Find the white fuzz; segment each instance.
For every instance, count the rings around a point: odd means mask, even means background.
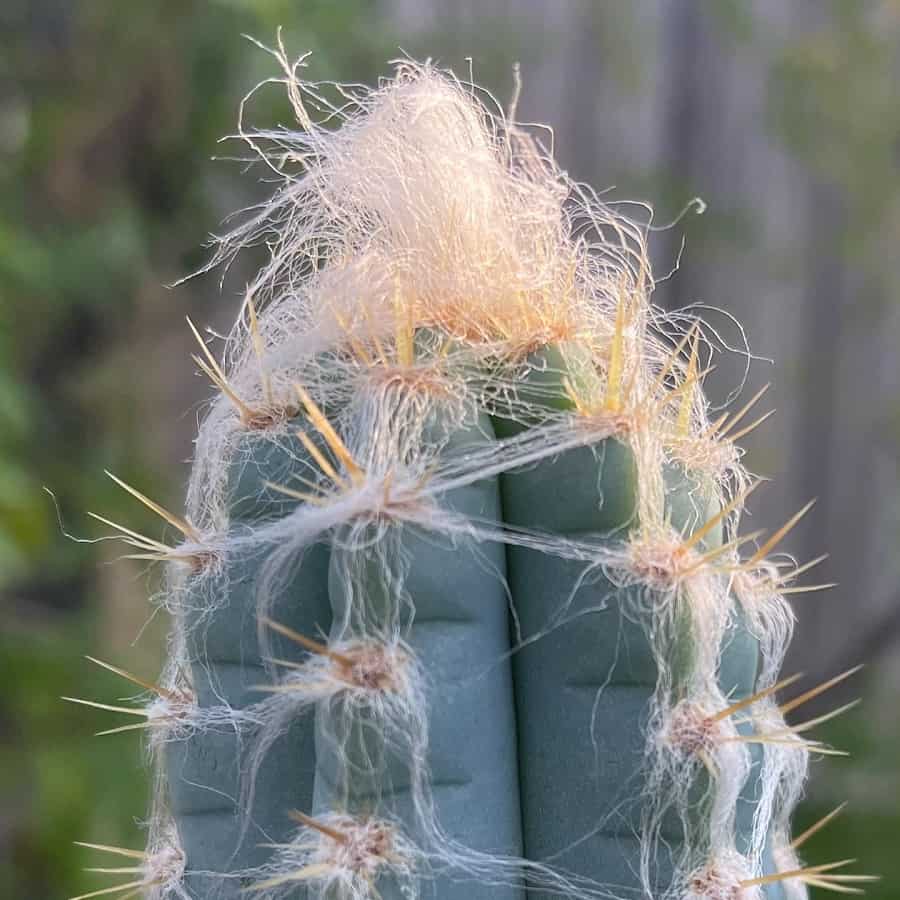
[[[419,862],[417,850],[392,823],[377,818],[359,819],[340,814],[328,814],[317,819],[301,816],[302,824],[296,835],[289,843],[278,845],[273,861],[258,873],[260,879],[249,888],[252,893],[263,898],[290,896],[300,883],[307,885],[315,897],[340,897],[349,900],[376,900],[380,895],[375,886],[376,879],[384,878],[396,882],[402,891],[409,892]]]
[[[160,819],[152,828],[148,845],[145,851],[94,843],[76,842],[79,846],[104,854],[116,860],[117,866],[88,867],[86,871],[108,876],[114,875],[127,879],[118,883],[69,900],[86,900],[100,896],[109,896],[123,900],[140,894],[148,900],[193,900],[183,885],[186,862],[185,856],[178,839],[177,831],[171,821]],[[130,865],[122,865],[123,857],[129,861]]]
[[[145,870],[144,879],[147,900],[189,900],[190,896],[183,886],[186,860],[185,855],[179,844],[176,829],[171,824],[149,849],[144,866]]]
[[[734,852],[721,854],[705,865],[694,872],[687,881],[682,895],[685,900],[761,900],[762,892],[758,886],[745,886],[741,884],[751,879],[752,870],[741,856]]]

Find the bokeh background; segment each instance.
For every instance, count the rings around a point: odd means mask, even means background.
[[[184,316],[224,330],[236,311],[241,281],[259,260],[245,258],[221,289],[215,276],[167,287],[205,260],[204,237],[264,192],[259,172],[212,156],[234,156],[238,147],[216,141],[233,130],[240,96],[275,68],[241,33],[271,41],[279,24],[292,51],[313,50],[310,77],[373,82],[400,53],[436,59],[487,84],[504,102],[511,94],[515,60],[523,71],[522,118],[552,125],[557,156],[574,177],[611,189],[610,198],[651,200],[663,225],[699,195],[708,208],[655,235],[657,274],[681,267],[657,288],[656,302],[671,309],[699,303],[728,342],[741,347],[740,321],[755,355],[748,388],[771,381],[776,416],[747,440],[749,468],[774,480],[754,508],[760,521],[774,526],[815,495],[820,502],[787,543],[800,560],[830,551],[819,580],[841,582],[837,590],[795,598],[800,625],[788,667],[818,680],[860,661],[868,668],[814,712],[861,694],[864,704],[820,732],[853,757],[817,762],[800,819],[807,824],[846,798],[849,809],[808,845],[815,862],[858,856],[864,869],[884,875],[870,897],[900,896],[900,581],[900,472],[900,3],[892,0],[434,0],[4,0],[0,5],[0,596],[3,636],[0,645],[0,898],[61,898],[98,887],[83,874],[76,839],[139,847],[147,786],[136,736],[91,737],[109,718],[59,701],[59,694],[114,698],[121,684],[81,658],[90,652],[152,678],[157,669],[165,621],[149,615],[155,575],[105,543],[76,543],[99,533],[84,512],[93,509],[158,535],[160,527],[103,476],[106,467],[178,510],[187,474],[197,413],[210,388],[194,371]],[[744,358],[737,353],[723,356],[708,388],[718,401],[740,382]],[[258,124],[289,120],[283,98],[270,91],[254,105]]]

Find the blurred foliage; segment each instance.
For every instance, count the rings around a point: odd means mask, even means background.
[[[86,859],[73,838],[139,847],[143,839],[137,824],[147,806],[147,782],[134,734],[93,739],[92,732],[110,726],[109,715],[62,703],[60,693],[109,699],[123,684],[78,658],[84,648],[152,675],[161,644],[162,622],[143,635],[141,652],[129,647],[150,607],[123,613],[124,603],[136,608],[155,583],[132,575],[113,585],[103,546],[65,540],[46,486],[53,491],[65,524],[78,534],[97,534],[83,516],[89,508],[157,535],[160,527],[105,479],[105,467],[179,507],[169,459],[159,459],[148,436],[167,424],[141,421],[144,364],[150,371],[161,359],[140,359],[136,329],[145,295],[189,272],[201,259],[204,230],[247,197],[217,198],[210,156],[222,150],[216,142],[235,121],[237,104],[250,85],[272,74],[272,61],[241,36],[247,33],[269,43],[282,23],[288,47],[314,50],[316,77],[371,79],[390,52],[379,39],[367,0],[280,2],[162,0],[146,3],[11,0],[0,7],[0,594],[8,627],[1,645],[3,682],[15,688],[0,695],[0,786],[7,797],[0,849],[0,897],[60,897],[97,888],[96,878],[79,872]],[[284,118],[283,104],[272,92],[261,94],[259,116]]]
[[[900,858],[896,851],[900,789],[897,749],[900,744],[900,719],[893,715],[880,717],[872,711],[880,687],[870,673],[856,689],[867,701],[848,713],[816,729],[816,738],[842,751],[852,751],[852,759],[837,757],[816,760],[819,787],[813,800],[802,805],[796,818],[795,833],[799,834],[850,797],[852,801],[842,813],[811,838],[802,850],[804,858],[818,862],[838,860],[860,856],[854,871],[879,875],[881,880],[865,887],[869,900],[888,900],[897,897],[900,883]]]
[[[900,7],[892,2],[875,6],[848,0],[830,0],[828,23],[785,45],[772,68],[769,88],[771,125],[793,151],[802,157],[814,171],[844,188],[848,204],[848,234],[852,239],[850,249],[859,248],[875,229],[882,227],[897,205],[897,155],[900,144],[900,119],[897,115],[897,78],[900,74],[900,62],[897,50],[900,43]]]
[[[200,246],[202,223],[209,222],[209,156],[247,86],[271,73],[270,60],[241,38],[242,33],[273,37],[277,21],[290,22],[289,44],[324,48],[316,60],[317,73],[371,74],[375,67],[374,38],[362,32],[366,3],[304,3],[301,15],[289,3],[193,2],[59,4],[37,0],[0,13],[4,86],[0,101],[0,455],[0,560],[5,581],[26,574],[35,561],[67,570],[85,558],[81,550],[60,548],[51,505],[34,502],[35,486],[53,485],[63,510],[82,509],[102,491],[90,464],[100,454],[111,463],[141,458],[133,427],[104,423],[107,381],[96,377],[106,350],[126,335],[142,283],[165,283],[167,273],[184,274],[200,257],[184,250]]]

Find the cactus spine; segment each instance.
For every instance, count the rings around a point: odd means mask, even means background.
[[[709,349],[700,324],[668,317],[652,306],[646,223],[629,219],[565,176],[535,138],[447,73],[405,62],[376,90],[305,85],[280,45],[275,50],[300,128],[240,133],[282,181],[272,200],[222,241],[213,265],[264,239],[271,258],[250,287],[220,365],[201,337],[197,362],[219,389],[199,433],[185,519],[154,506],[185,538],[173,547],[114,526],[142,557],[167,561],[166,605],[174,617],[169,661],[144,713],[158,778],[147,851],[93,847],[137,859],[119,893],[209,900],[241,896],[524,900],[525,896],[750,898],[805,895],[805,885],[841,886],[848,875],[799,863],[788,820],[804,781],[810,749],[828,752],[783,716],[826,685],[779,706],[779,671],[794,619],[786,597],[806,569],[767,558],[798,518],[766,537],[739,532],[742,505],[755,486],[742,466],[737,441],[749,430],[755,401],[712,422],[701,388]]]

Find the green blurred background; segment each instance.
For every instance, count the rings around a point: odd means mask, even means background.
[[[748,442],[750,469],[779,480],[758,505],[759,519],[774,525],[815,494],[820,504],[789,542],[801,560],[830,550],[821,579],[842,582],[831,594],[798,596],[800,627],[788,667],[819,679],[862,660],[867,671],[822,708],[862,693],[865,704],[821,734],[854,756],[816,763],[801,825],[848,798],[849,810],[808,846],[814,862],[858,856],[864,869],[886,876],[869,894],[886,898],[900,894],[900,723],[900,599],[898,593],[900,394],[900,4],[891,0],[656,0],[291,0],[145,0],[5,0],[0,7],[0,594],[3,616],[0,710],[0,898],[61,898],[95,888],[73,839],[139,847],[148,787],[136,736],[91,737],[110,718],[58,701],[60,693],[114,699],[121,683],[82,659],[89,652],[151,678],[157,670],[166,623],[147,601],[157,587],[153,570],[120,560],[114,545],[68,540],[99,536],[86,509],[159,535],[159,526],[103,476],[105,467],[179,510],[199,407],[210,389],[194,372],[184,316],[224,330],[234,313],[242,280],[258,261],[249,254],[220,288],[214,276],[167,288],[205,259],[204,237],[264,192],[256,171],[210,157],[237,153],[217,139],[233,130],[240,96],[274,71],[272,60],[241,37],[244,32],[269,42],[280,24],[290,51],[314,50],[309,77],[373,82],[400,53],[436,59],[485,83],[504,101],[511,93],[513,61],[521,62],[524,85],[520,117],[553,125],[556,154],[575,178],[612,190],[611,199],[648,199],[664,224],[699,194],[709,210],[655,236],[657,274],[671,270],[686,239],[680,271],[660,284],[655,300],[670,309],[698,303],[720,308],[742,320],[753,351],[778,363],[754,362],[749,388],[771,380],[779,415]],[[725,355],[709,386],[720,401],[740,379],[742,358]],[[289,121],[284,100],[271,91],[254,105],[257,124]],[[708,313],[731,345],[742,336],[726,315]]]

